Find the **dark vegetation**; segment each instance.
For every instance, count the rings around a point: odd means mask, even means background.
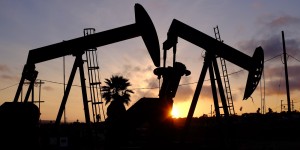
[[[284,113],[274,113],[260,114],[256,113],[250,114],[244,114],[240,116],[232,116],[227,119],[224,118],[218,119],[214,117],[205,117],[193,118],[188,130],[184,130],[185,118],[178,118],[173,120],[173,126],[170,126],[167,132],[158,133],[146,123],[132,131],[128,134],[119,136],[123,138],[121,143],[117,142],[113,149],[151,149],[155,148],[172,149],[225,149],[248,150],[262,150],[266,149],[270,150],[289,149],[300,149],[300,115],[297,111],[290,114]],[[107,127],[104,122],[95,123],[88,127],[85,123],[73,122],[75,123],[62,124],[58,130],[54,128],[53,124],[49,123],[42,124],[39,126],[40,146],[44,149],[112,149],[106,145],[106,131]]]

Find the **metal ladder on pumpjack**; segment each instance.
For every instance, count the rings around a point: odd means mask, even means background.
[[[235,113],[233,102],[231,91],[228,75],[225,59],[221,57],[220,56],[220,61],[221,63],[223,76],[225,89],[227,101],[227,104],[229,115],[234,115]],[[215,38],[219,41],[222,42],[224,41],[222,40],[221,39],[218,26],[214,27]]]
[[[88,75],[89,80],[90,98],[89,102],[91,103],[93,119],[94,122],[98,122],[106,120],[105,119],[104,111],[101,93],[101,88],[100,83],[101,85],[100,79],[99,68],[97,56],[97,48],[90,48],[92,49],[88,49],[84,52],[86,53],[86,58],[85,62],[87,63]],[[95,33],[95,29],[93,28],[85,28],[84,31],[84,36],[87,36]]]

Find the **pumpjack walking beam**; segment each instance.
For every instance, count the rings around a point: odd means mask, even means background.
[[[173,47],[177,44],[177,38],[180,37],[206,50],[206,51],[223,58],[249,71],[245,90],[243,99],[245,100],[249,98],[256,88],[260,80],[263,68],[263,64],[264,56],[262,47],[257,47],[252,57],[249,56],[211,37],[185,24],[175,19],[174,19],[169,30],[168,34],[168,38],[163,44],[163,49],[167,50]]]

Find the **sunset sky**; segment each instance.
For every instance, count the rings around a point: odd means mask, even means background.
[[[299,72],[300,68],[300,9],[299,11],[300,1],[296,0],[250,0],[246,1],[234,0],[214,0],[191,0],[187,1],[171,0],[155,0],[151,1],[141,0],[91,0],[87,1],[71,0],[62,1],[58,0],[47,1],[29,0],[25,1],[11,0],[1,0],[0,5],[0,104],[6,102],[13,101],[23,68],[30,50],[83,36],[83,28],[95,28],[97,33],[135,23],[134,4],[138,3],[142,5],[150,16],[158,34],[161,52],[161,67],[162,63],[162,44],[167,38],[167,33],[173,19],[178,20],[214,38],[214,27],[218,26],[222,40],[228,45],[252,57],[256,47],[261,46],[264,50],[264,76],[250,99],[243,100],[244,92],[248,71],[226,60],[235,111],[239,115],[245,113],[254,113],[261,105],[261,100],[265,98],[266,110],[270,108],[277,113],[281,111],[281,101],[286,108],[287,101],[283,57],[282,36],[280,32],[284,31],[286,47],[288,58],[288,67],[290,94],[294,110],[300,110],[300,98],[299,94],[300,82]],[[131,101],[127,108],[143,97],[158,97],[159,79],[152,73],[155,68],[141,36],[96,48],[102,83],[112,75],[121,75],[130,80],[132,86],[128,87],[136,93],[131,95]],[[203,56],[205,50],[183,39],[178,38],[176,60],[186,65],[187,69],[191,71],[191,75],[182,77],[174,102],[174,106],[178,111],[179,117],[186,117],[204,61]],[[63,95],[63,57],[36,64],[36,69],[39,73],[38,78],[43,81],[41,95],[41,119],[46,120],[55,120]],[[83,105],[78,71],[66,106],[67,121],[84,121]],[[208,73],[195,110],[194,117],[198,117],[204,114],[210,115],[213,102]],[[65,73],[67,80],[74,61],[74,56],[68,55],[66,59]],[[172,51],[168,51],[167,66],[172,66]],[[38,87],[35,87],[35,100],[39,98]]]

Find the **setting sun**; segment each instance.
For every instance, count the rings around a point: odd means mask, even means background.
[[[179,112],[177,108],[173,106],[171,113],[172,117],[175,118],[179,118]]]

